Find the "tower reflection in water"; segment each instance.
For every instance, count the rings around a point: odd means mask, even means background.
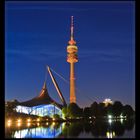
[[[58,136],[62,131],[62,127],[60,124],[59,127],[55,128],[54,126],[46,127],[44,127],[40,126],[42,127],[31,128],[19,130],[15,131],[14,136],[13,134],[13,138],[54,138]]]

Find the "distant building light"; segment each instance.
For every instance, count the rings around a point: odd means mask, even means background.
[[[30,120],[32,119],[27,119],[28,122],[32,121]]]
[[[9,118],[8,123],[11,123],[11,120]]]
[[[110,119],[108,121],[110,125],[112,122],[112,120]]]
[[[21,119],[18,119],[17,122],[20,123],[21,121]]]
[[[28,127],[32,124],[28,122],[27,125]]]
[[[9,128],[11,125],[11,123],[10,123],[7,124]]]
[[[17,126],[20,127],[21,125],[20,121],[19,123],[18,121]]]
[[[111,119],[113,117],[110,115],[108,115],[108,118]]]
[[[121,117],[120,122],[123,123],[123,119]]]
[[[102,102],[106,105],[104,106],[108,106],[108,104],[113,104],[113,101],[111,99],[107,98]]]

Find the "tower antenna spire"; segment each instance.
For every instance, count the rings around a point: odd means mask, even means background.
[[[70,32],[71,36],[70,37],[70,41],[67,43],[70,45],[75,45],[76,43],[76,41],[74,39],[74,24],[73,20],[74,22],[73,17],[75,16],[71,16],[71,23]]]
[[[73,35],[74,27],[73,20],[73,16],[71,16],[71,40],[75,39],[74,38]]]

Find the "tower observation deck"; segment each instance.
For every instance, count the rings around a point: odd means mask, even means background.
[[[71,29],[70,27],[71,34],[70,39],[68,43],[67,50],[67,62],[70,63],[70,103],[76,103],[75,87],[75,80],[74,67],[74,63],[78,62],[78,57],[77,55],[78,49],[76,45],[76,41],[74,39],[74,29],[73,20],[73,16],[71,16]]]

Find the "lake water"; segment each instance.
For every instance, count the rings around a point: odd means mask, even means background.
[[[39,123],[29,123],[25,124],[19,123],[15,123],[5,124],[5,138],[135,138],[135,125],[134,120],[126,120],[120,119],[122,120],[104,120],[106,121],[99,120],[95,120],[81,121],[81,120],[74,122],[65,122],[61,123],[55,122],[49,123],[51,122]]]

